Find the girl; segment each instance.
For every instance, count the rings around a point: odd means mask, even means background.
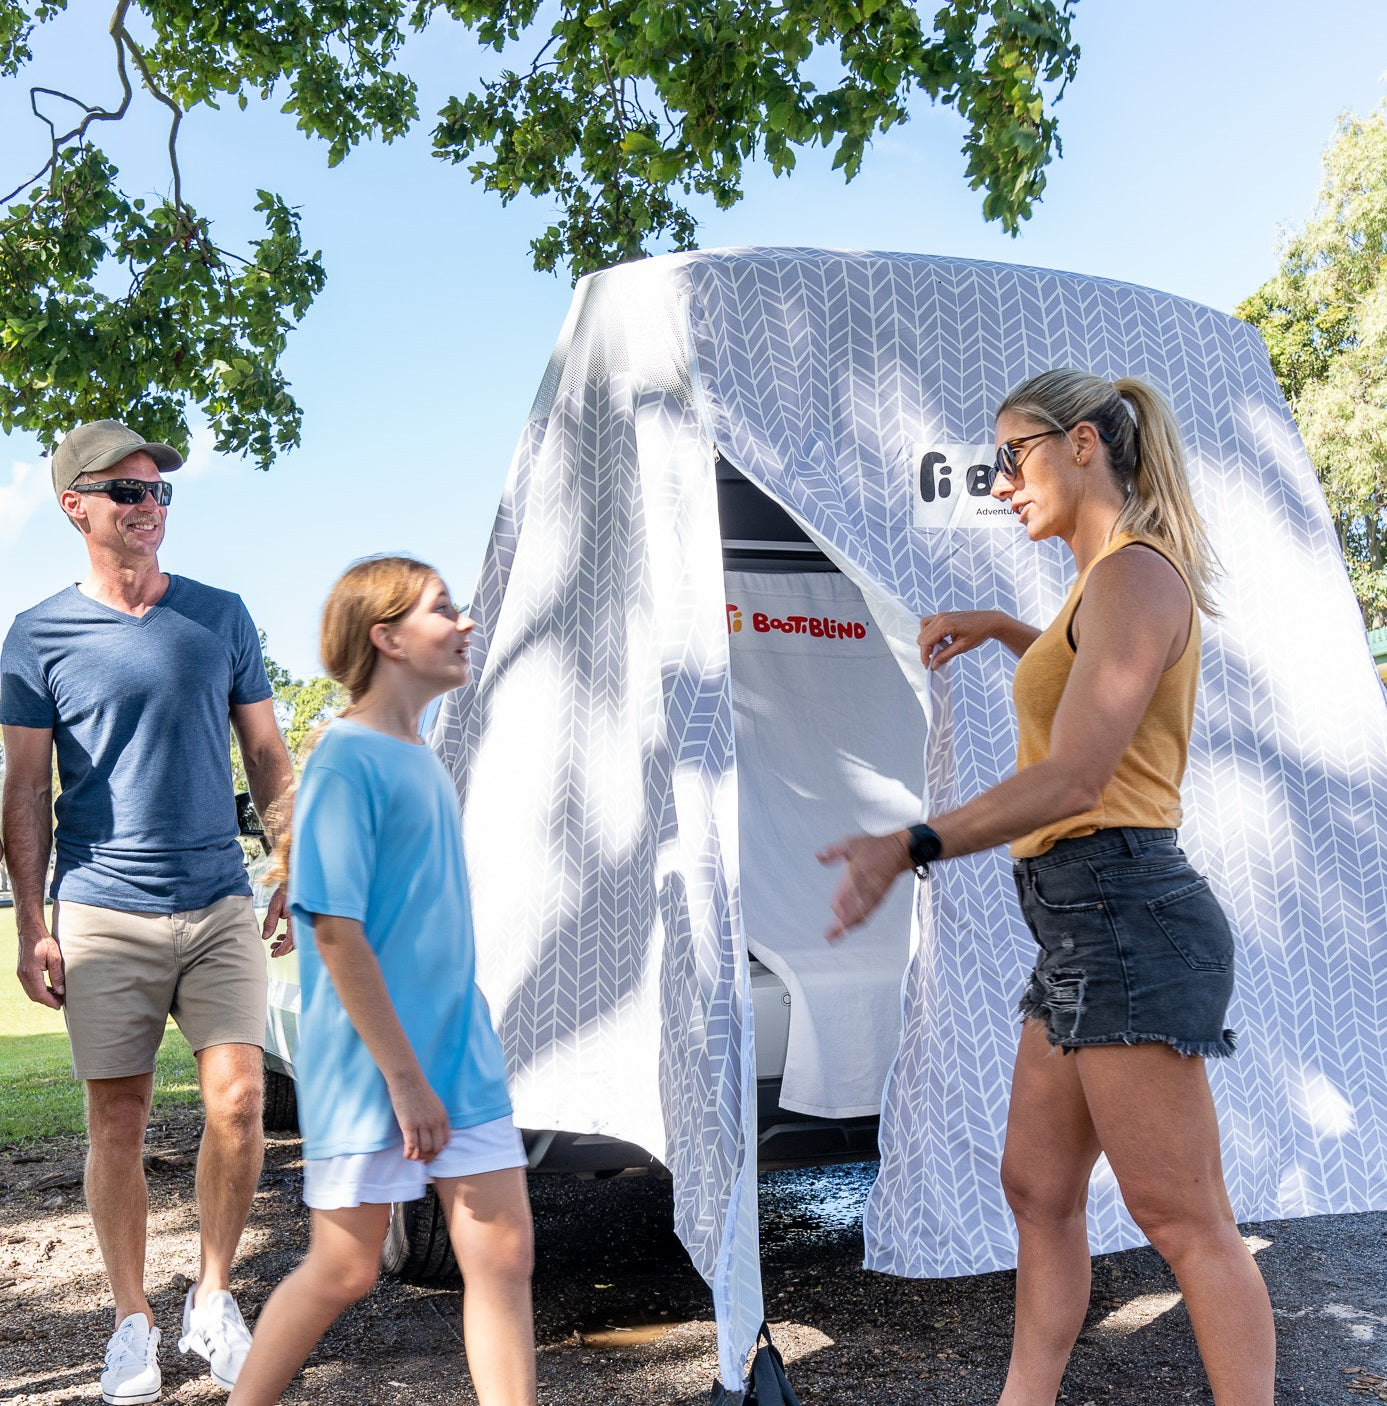
[[[1060,614],[1043,633],[997,611],[950,612],[921,621],[921,658],[932,668],[993,638],[1021,657],[1013,683],[1019,726],[1018,772],[957,809],[890,836],[858,836],[824,850],[821,861],[846,863],[827,936],[834,941],[872,912],[899,872],[1010,841],[1021,908],[1040,950],[1020,1007],[1023,1016],[1002,1165],[1002,1183],[1020,1235],[1013,1350],[1000,1406],[1052,1406],[1087,1307],[1091,1277],[1084,1214],[1090,1173],[1100,1152],[1106,1153],[1131,1216],[1171,1265],[1183,1294],[1217,1406],[1271,1406],[1275,1350],[1270,1304],[1258,1271],[1237,1230],[1222,1178],[1218,1129],[1203,1060],[1233,1053],[1233,1033],[1223,1027],[1232,981],[1232,935],[1206,881],[1191,869],[1175,841],[1200,658],[1199,610],[1209,613],[1215,561],[1188,490],[1178,427],[1162,397],[1143,383],[1057,369],[1023,383],[1005,399],[997,415],[992,495],[1011,506],[1033,541],[1058,536],[1070,547],[1079,575]]]
[[[420,714],[430,700],[467,682],[470,621],[457,610],[434,570],[406,557],[379,557],[355,563],[334,586],[323,612],[321,644],[325,669],[349,692],[350,706],[327,729],[306,763],[293,808],[288,900],[300,933],[302,1005],[296,1074],[311,1230],[308,1256],[267,1301],[230,1400],[233,1406],[273,1403],[331,1323],[374,1285],[392,1202],[418,1198],[433,1181],[465,1283],[462,1323],[468,1363],[480,1406],[527,1406],[536,1398],[530,1287],[532,1240],[521,1140],[511,1121],[502,1052],[474,977],[473,935],[455,792],[442,766],[418,736]]]

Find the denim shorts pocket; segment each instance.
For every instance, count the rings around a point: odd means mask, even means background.
[[[1224,972],[1232,966],[1234,956],[1232,932],[1220,905],[1210,889],[1207,878],[1200,878],[1147,903],[1147,908],[1173,947],[1192,970]]]
[[[1071,863],[1032,869],[1030,876],[1030,892],[1038,907],[1053,913],[1078,913],[1103,911],[1104,902],[1091,870],[1086,863]]]

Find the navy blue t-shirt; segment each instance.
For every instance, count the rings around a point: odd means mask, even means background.
[[[70,587],[16,617],[0,651],[0,724],[53,729],[62,791],[56,802],[56,864],[53,897],[131,912],[171,913],[204,907],[230,894],[250,894],[239,844],[229,757],[229,708],[271,697],[256,630],[239,596],[172,575],[160,603],[138,618],[102,604]]]

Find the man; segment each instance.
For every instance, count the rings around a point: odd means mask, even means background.
[[[159,1337],[144,1285],[147,1196],[142,1160],[157,1048],[171,1014],[195,1051],[206,1117],[197,1170],[201,1257],[199,1278],[186,1297],[180,1350],[206,1356],[215,1382],[230,1390],[250,1340],[229,1286],[229,1269],[251,1204],[262,1161],[261,1101],[266,972],[237,834],[228,745],[228,719],[238,738],[253,799],[263,815],[292,777],[255,630],[239,597],[161,571],[157,558],[173,487],[161,477],[183,463],[177,452],[109,419],[75,427],[52,457],[52,481],[59,505],[84,538],[90,567],[84,579],[17,617],[0,652],[0,714],[7,761],[2,836],[18,920],[20,981],[31,1000],[65,1012],[76,1076],[86,1083],[89,1145],[85,1183],[88,1206],[114,1297],[116,1326],[101,1379],[103,1400],[113,1406],[156,1401],[160,1393]],[[45,926],[43,886],[53,840],[51,771],[55,745],[59,772],[52,928]],[[279,925],[284,899],[277,893],[263,928],[267,941]],[[293,946],[288,933],[271,948],[277,955]]]

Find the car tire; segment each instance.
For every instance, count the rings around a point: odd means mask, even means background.
[[[433,1187],[429,1185],[422,1199],[392,1204],[390,1220],[382,1254],[382,1266],[387,1273],[407,1283],[421,1284],[456,1283],[460,1277],[448,1233],[445,1217]]]
[[[296,1131],[298,1126],[296,1088],[293,1078],[284,1072],[266,1068],[264,1074],[262,1125],[266,1132]]]

